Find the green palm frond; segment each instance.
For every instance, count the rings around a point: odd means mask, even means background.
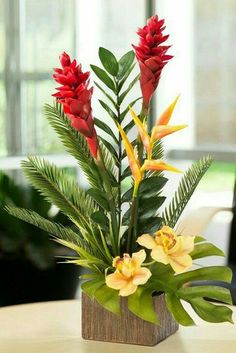
[[[194,163],[192,165],[185,173],[182,178],[180,182],[177,190],[172,200],[165,210],[162,216],[164,224],[168,225],[173,228],[176,224],[184,209],[191,197],[198,184],[205,173],[210,166],[212,162],[212,158],[210,156],[206,156]]]
[[[157,140],[154,144],[152,152],[152,158],[155,159],[163,159],[164,155],[164,148],[162,140],[158,139],[160,140]]]
[[[106,169],[107,170],[109,175],[112,177],[114,182],[116,182],[117,178],[118,170],[115,163],[114,159],[111,153],[108,148],[104,145],[102,141],[100,142],[100,146],[104,162]]]
[[[41,158],[32,156],[22,162],[22,168],[27,178],[31,183],[48,201],[56,206],[78,226],[90,232],[89,218],[90,214],[96,211],[96,207],[90,196],[85,193],[83,189],[81,189],[77,183],[66,175],[63,171],[59,169],[53,164]]]
[[[89,249],[89,245],[83,238],[79,231],[75,232],[71,228],[63,226],[57,223],[51,221],[41,216],[37,213],[33,211],[13,206],[6,206],[5,208],[8,213],[13,216],[17,217],[17,218],[33,225],[43,230],[56,237],[73,243],[76,245],[81,247],[85,249]]]
[[[91,155],[85,138],[72,127],[69,120],[64,113],[62,105],[59,103],[55,103],[53,107],[47,103],[44,108],[45,114],[50,124],[56,132],[69,153],[77,160],[79,165],[87,178],[90,185],[94,187],[101,188],[102,185],[99,173],[96,165]]]

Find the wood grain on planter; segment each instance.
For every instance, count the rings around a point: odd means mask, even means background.
[[[86,294],[82,293],[82,335],[83,339],[123,343],[152,346],[158,343],[177,331],[178,325],[172,317],[166,307],[164,294],[154,297],[154,302],[155,308],[161,323],[161,325],[159,326],[152,324],[139,318],[130,312],[127,308],[127,298],[121,298],[121,304],[122,312],[121,316],[117,316],[103,308],[96,300],[92,301]]]

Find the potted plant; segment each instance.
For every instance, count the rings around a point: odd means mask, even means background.
[[[94,84],[103,94],[105,100],[99,100],[107,118],[93,119],[91,104],[93,89],[89,84],[89,72],[83,72],[81,65],[64,53],[60,57],[61,67],[54,69],[54,79],[60,85],[57,89],[56,102],[53,106],[45,105],[46,116],[69,152],[78,162],[91,187],[85,193],[76,182],[69,178],[54,165],[38,157],[30,157],[21,164],[27,178],[46,198],[60,209],[74,224],[74,228],[65,228],[53,222],[46,221],[36,212],[8,206],[6,211],[19,218],[47,230],[56,241],[76,251],[77,255],[67,261],[87,268],[90,272],[83,276],[82,292],[82,334],[84,338],[136,344],[154,345],[176,331],[179,323],[186,326],[195,324],[181,301],[187,301],[202,319],[212,322],[232,321],[232,311],[227,306],[210,303],[205,297],[231,304],[230,290],[217,286],[203,285],[193,287],[191,283],[208,280],[231,281],[231,270],[223,265],[192,269],[193,260],[206,256],[223,255],[222,251],[197,234],[183,236],[175,232],[175,227],[194,190],[211,163],[211,158],[207,156],[194,163],[183,175],[171,202],[161,212],[161,208],[166,198],[163,189],[168,180],[165,171],[181,172],[165,161],[162,140],[165,136],[182,129],[187,125],[176,126],[169,124],[178,96],[151,127],[149,120],[150,101],[158,84],[162,70],[172,57],[167,53],[169,46],[163,44],[169,37],[163,34],[164,22],[154,15],[138,33],[140,40],[139,45],[118,59],[107,49],[99,47],[99,57],[103,67],[91,65],[92,70],[100,81]],[[141,87],[141,107],[137,108],[140,97],[130,102],[129,95],[138,80]],[[135,64],[135,54],[141,71],[136,77],[130,80]]]
[[[70,265],[66,267],[56,263],[55,256],[68,254],[68,250],[50,240],[47,233],[34,226],[21,221],[16,218],[9,215],[3,208],[6,204],[13,206],[28,208],[32,208],[39,212],[49,220],[53,220],[65,225],[70,225],[65,216],[56,210],[53,211],[50,204],[44,200],[34,188],[26,185],[18,185],[6,174],[0,171],[0,275],[1,281],[0,302],[0,306],[19,304],[29,302],[54,300],[59,299],[73,299],[78,285],[78,280],[81,268]]]

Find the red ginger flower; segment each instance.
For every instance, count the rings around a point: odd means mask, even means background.
[[[164,26],[164,20],[158,20],[158,16],[156,15],[150,18],[147,22],[147,25],[142,28],[139,28],[137,32],[140,38],[139,45],[137,46],[133,45],[137,59],[139,63],[140,69],[140,83],[143,99],[143,109],[148,110],[152,96],[159,82],[161,74],[163,68],[172,57],[171,55],[165,55],[170,46],[161,45],[168,39],[169,35],[163,35]]]
[[[69,55],[64,52],[60,57],[60,61],[62,68],[55,68],[53,78],[62,86],[55,88],[59,91],[53,95],[63,106],[65,113],[71,121],[71,125],[78,131],[86,137],[91,153],[95,158],[97,157],[98,143],[96,131],[94,127],[91,104],[91,99],[93,91],[93,88],[88,88],[89,82],[89,72],[83,73],[81,65],[77,65],[76,59],[71,62]]]

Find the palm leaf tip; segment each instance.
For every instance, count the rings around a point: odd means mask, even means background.
[[[179,184],[177,191],[176,191],[172,200],[168,206],[167,206],[162,215],[163,223],[170,226],[170,227],[174,228],[187,204],[200,181],[210,166],[212,162],[212,156],[206,156],[193,163],[189,169],[185,172]]]

